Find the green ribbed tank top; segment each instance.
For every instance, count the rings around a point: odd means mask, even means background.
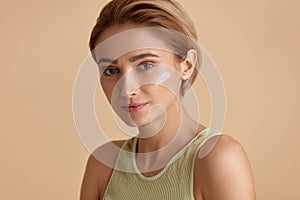
[[[127,155],[120,153],[116,163],[116,167],[113,171],[105,192],[103,198],[105,200],[193,200],[194,198],[193,176],[194,172],[194,161],[201,146],[210,138],[216,135],[220,135],[220,132],[215,132],[208,128],[206,128],[194,137],[182,150],[178,152],[164,169],[154,176],[150,177],[146,177],[139,173],[136,165],[134,155],[129,160]],[[135,152],[137,140],[137,138],[135,137],[128,140],[123,144],[122,149],[128,152]]]

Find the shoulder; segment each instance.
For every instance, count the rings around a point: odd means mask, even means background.
[[[255,200],[254,184],[252,172],[247,156],[241,144],[237,140],[226,134],[220,135],[210,139],[201,147],[195,161],[195,182],[198,182],[197,186],[201,188],[201,194],[204,199],[242,200]]]
[[[112,173],[114,164],[117,158],[117,151],[113,150],[114,149],[120,149],[126,140],[119,140],[117,141],[113,141],[105,144],[97,148],[88,158],[84,175],[82,182],[80,195],[80,199],[83,200],[89,199],[90,200],[98,199],[103,196],[103,195]],[[118,148],[112,148],[112,144],[116,146]]]

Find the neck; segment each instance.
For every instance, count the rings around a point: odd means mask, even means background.
[[[174,105],[170,106],[164,115],[152,121],[151,124],[145,127],[140,127],[139,130],[138,146],[137,147],[139,153],[144,153],[157,151],[163,147],[168,146],[167,148],[173,152],[177,152],[195,136],[195,134],[204,129],[205,127],[199,124],[192,119],[182,108],[180,102],[174,102]]]
[[[169,163],[170,160],[188,143],[194,138],[196,134],[206,128],[196,122],[181,108],[180,104],[175,102],[174,106],[168,108],[166,115],[156,120],[152,121],[151,125],[144,127],[139,127],[139,138],[138,138],[136,163],[141,172],[146,176],[151,176],[156,174]],[[149,137],[144,137],[150,135],[151,130],[155,130],[156,134]],[[161,129],[159,129],[160,125],[163,125]]]

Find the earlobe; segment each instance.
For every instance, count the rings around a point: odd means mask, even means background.
[[[193,73],[197,60],[197,54],[196,50],[192,49],[190,49],[187,53],[187,55],[185,59],[182,63],[182,67],[181,76],[183,80],[186,80],[190,78],[190,77]]]

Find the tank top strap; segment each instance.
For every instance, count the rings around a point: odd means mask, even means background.
[[[187,159],[192,159],[192,163],[188,163],[192,166],[194,162],[196,157],[200,150],[203,146],[203,151],[201,150],[201,155],[199,155],[197,156],[201,156],[201,158],[205,157],[210,150],[212,150],[218,139],[218,137],[215,137],[224,134],[219,131],[215,129],[210,128],[206,128],[194,137],[192,141],[188,144],[188,146],[186,150],[181,158],[184,159],[189,158]],[[212,138],[215,138],[212,143],[209,144],[211,145],[204,146],[205,143]],[[183,161],[182,161],[182,163],[187,163]]]

